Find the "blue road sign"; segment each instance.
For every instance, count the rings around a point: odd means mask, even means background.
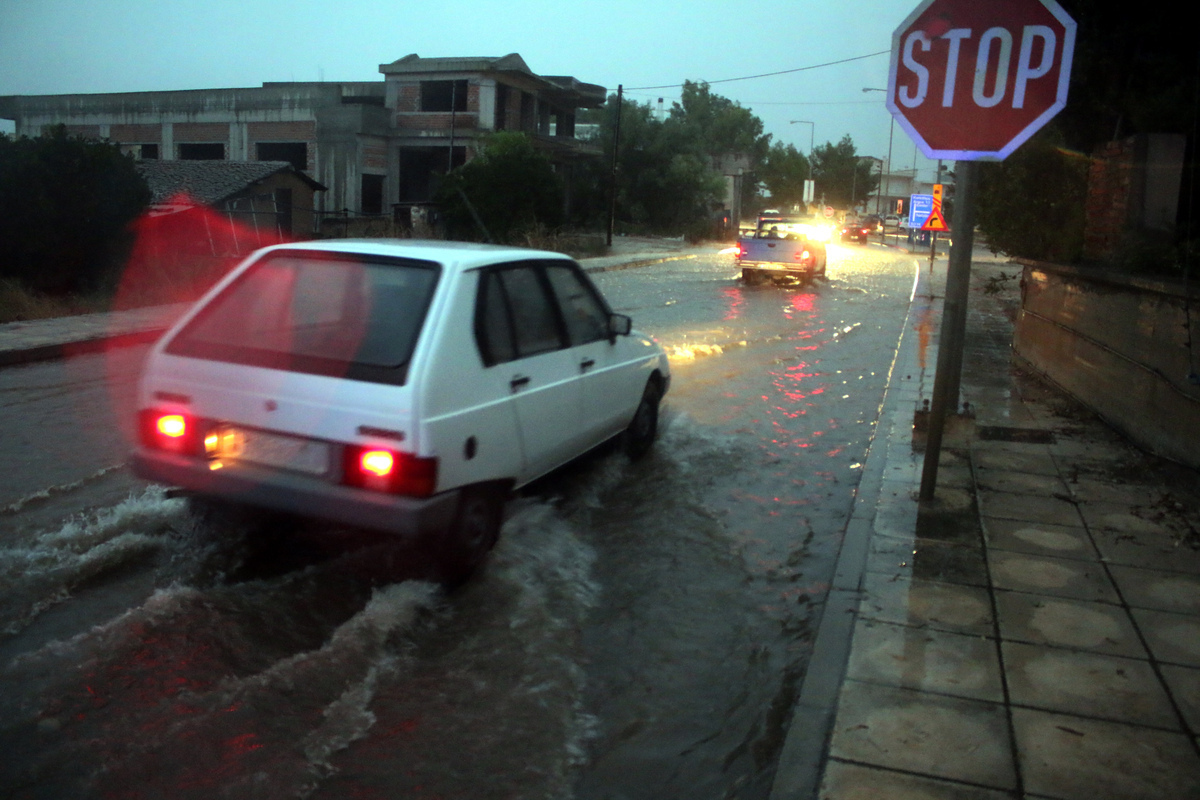
[[[914,194],[910,196],[910,212],[909,216],[908,227],[915,229],[920,229],[933,212],[934,208],[934,197],[930,194]]]

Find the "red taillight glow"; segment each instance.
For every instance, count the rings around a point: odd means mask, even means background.
[[[180,414],[163,414],[158,417],[155,423],[155,427],[158,433],[162,436],[174,439],[179,439],[183,437],[187,434],[187,425],[186,418]]]
[[[428,497],[435,493],[437,482],[438,459],[422,457],[375,447],[347,447],[344,465],[344,482],[348,485],[371,490],[416,497]]]
[[[192,453],[196,448],[196,435],[197,427],[196,420],[185,413],[175,410],[145,409],[140,412],[140,437],[144,447],[176,453]]]
[[[364,450],[359,459],[359,465],[362,472],[379,478],[384,478],[391,474],[395,466],[395,459],[392,453],[386,450]]]

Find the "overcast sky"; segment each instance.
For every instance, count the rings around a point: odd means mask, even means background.
[[[916,0],[742,2],[631,0],[568,3],[543,0],[408,0],[208,0],[0,0],[0,95],[117,92],[258,86],[267,81],[381,81],[378,67],[414,52],[424,57],[521,55],[534,73],[572,76],[614,91],[622,84],[631,100],[671,106],[684,80],[709,81],[713,91],[752,109],[775,141],[790,142],[807,154],[812,140],[818,145],[850,134],[860,154],[887,159],[891,126],[882,93],[861,90],[887,86],[888,57],[892,32],[917,5]],[[917,167],[927,179],[933,170],[898,126],[891,145],[895,170]],[[729,80],[795,70],[771,77]]]

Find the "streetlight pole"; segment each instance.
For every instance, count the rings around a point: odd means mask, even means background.
[[[877,194],[877,214],[880,213],[880,203],[883,192],[883,186],[882,184],[885,174],[887,178],[887,190],[890,197],[890,183],[892,150],[895,118],[891,117],[889,132],[889,143],[886,172],[881,165],[881,185],[880,190]],[[880,92],[887,93],[887,89],[868,87],[862,87],[862,93],[875,92]]]
[[[815,123],[811,121],[797,120],[789,121],[789,124],[806,124],[810,125],[810,147],[809,156],[811,162],[812,153],[813,153],[815,138]]]
[[[853,177],[852,186],[851,205],[855,206],[856,183],[857,177],[857,163],[856,163]],[[881,176],[882,178],[883,164],[883,160],[879,158],[870,156],[859,156],[857,161],[867,160],[879,163],[881,168]],[[877,215],[879,210],[879,205],[878,192],[877,195]]]

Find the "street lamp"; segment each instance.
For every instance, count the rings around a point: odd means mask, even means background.
[[[810,125],[810,146],[809,157],[811,161],[814,146],[815,136],[815,123],[811,121],[794,120],[789,122],[789,124],[806,124]]]
[[[890,165],[892,157],[892,148],[895,118],[891,117],[889,132],[889,141],[886,176],[887,174],[887,189],[890,198],[890,181],[891,170]],[[877,198],[877,214],[879,211],[879,201],[883,193],[883,185],[884,171],[881,163],[881,184]],[[888,90],[879,88],[867,87],[863,87],[861,92],[866,93],[875,91],[882,92],[886,94]]]

